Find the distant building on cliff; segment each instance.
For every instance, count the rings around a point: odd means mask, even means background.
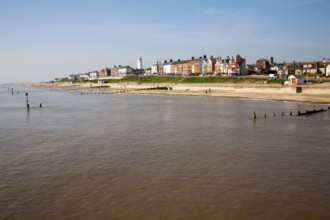
[[[329,77],[330,77],[330,63],[326,68],[326,76]]]
[[[118,66],[114,66],[111,70],[111,76],[114,77],[119,77],[119,70],[121,66],[120,65]]]
[[[257,72],[260,73],[269,73],[270,69],[271,69],[270,60],[271,59],[264,59],[262,58],[256,61]]]
[[[123,77],[133,74],[133,69],[129,66],[119,66],[119,76],[122,77]]]
[[[178,59],[177,61],[173,61],[171,58],[168,63],[166,59],[163,64],[157,62],[154,66],[153,64],[152,73],[158,73],[161,75],[181,75],[185,76],[204,75],[216,75],[220,74],[233,75],[231,74],[243,75],[248,74],[248,70],[246,67],[246,58],[239,55],[222,59],[221,57],[215,58],[212,55],[209,59],[205,54],[204,56],[197,58],[193,57],[188,60],[184,60]]]
[[[105,77],[111,76],[111,69],[110,68],[106,68],[99,71],[99,77],[102,77],[100,78]]]
[[[240,55],[236,55],[231,57],[229,56],[222,58],[220,55],[220,57],[216,59],[215,65],[215,69],[214,73],[218,74],[231,75],[245,75],[249,73],[249,71],[246,64],[246,57],[241,57]]]
[[[161,62],[158,62],[152,66],[151,69],[151,73],[150,74],[158,75],[160,72],[160,68]]]
[[[138,70],[143,69],[143,67],[142,58],[140,57],[137,62],[137,68]]]

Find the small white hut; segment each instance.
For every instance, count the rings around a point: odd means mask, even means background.
[[[300,85],[305,83],[305,80],[303,76],[301,75],[290,75],[288,78],[290,83],[294,85]]]
[[[326,68],[326,76],[329,77],[330,75],[330,63]]]

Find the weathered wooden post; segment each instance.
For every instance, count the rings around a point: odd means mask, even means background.
[[[27,109],[29,109],[28,97],[28,93],[24,94],[26,95],[26,101]]]
[[[254,110],[253,113],[253,119],[256,119],[256,114]]]
[[[290,111],[290,116],[292,116],[292,111]]]
[[[275,113],[273,111],[272,116],[275,117]]]

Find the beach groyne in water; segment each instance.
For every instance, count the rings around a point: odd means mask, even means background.
[[[318,113],[327,111],[327,109],[324,109],[322,108],[318,110],[315,109],[311,110],[306,110],[306,112],[304,112],[298,111],[298,116],[308,115]],[[330,110],[330,107],[328,107],[328,110]]]
[[[273,112],[270,114],[264,113],[261,117],[266,118],[270,116],[274,117],[279,116],[283,117],[284,116],[304,116],[312,114],[325,112],[329,110],[330,110],[330,107],[326,107],[328,108],[315,109],[311,110],[306,110],[305,112],[298,110],[297,114],[294,114],[293,111],[290,111],[288,114],[283,111],[279,114],[277,114],[274,112]],[[253,111],[252,116],[253,119],[257,119],[258,117],[256,111]],[[258,116],[260,117],[260,115]]]

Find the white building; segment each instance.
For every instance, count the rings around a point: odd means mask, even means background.
[[[330,63],[326,68],[326,76],[329,77],[330,75]]]
[[[88,80],[89,79],[89,75],[85,74],[80,74],[76,77],[79,79],[84,80]]]
[[[133,69],[129,66],[123,66],[119,67],[119,76],[123,77],[125,76],[133,73]]]
[[[143,69],[142,59],[141,56],[138,60],[137,65],[137,69]]]
[[[169,63],[163,65],[163,70],[164,74],[171,74],[171,66],[173,66]]]
[[[89,78],[97,78],[98,76],[98,72],[96,71],[91,71],[93,72],[89,72],[88,76],[89,74]]]
[[[154,64],[151,68],[151,74],[159,74],[159,65],[160,65],[157,61],[157,64]]]

